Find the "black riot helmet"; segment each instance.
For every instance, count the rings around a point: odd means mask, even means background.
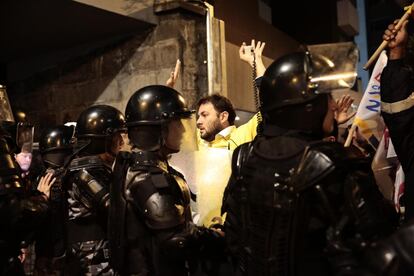
[[[74,127],[61,125],[62,126],[57,126],[48,128],[43,131],[40,137],[39,145],[39,149],[42,156],[43,161],[49,166],[55,167],[59,167],[63,166],[67,158],[72,154],[74,141]]]
[[[133,145],[144,150],[157,150],[162,144],[162,132],[166,125],[172,120],[190,118],[194,111],[189,110],[185,101],[181,94],[172,88],[161,85],[151,85],[142,88],[135,92],[128,101],[125,112],[129,138]]]
[[[271,64],[267,69],[263,77],[260,88],[261,110],[265,112],[291,105],[301,104],[309,101],[317,97],[316,90],[317,84],[311,82],[312,74],[312,63],[310,55],[308,52],[297,52],[283,56]]]
[[[91,154],[100,154],[108,151],[108,143],[111,143],[112,135],[120,131],[125,131],[125,122],[124,115],[117,109],[111,106],[105,105],[96,105],[88,108],[81,113],[77,121],[76,130],[76,138],[80,141],[88,141],[89,144],[82,153]]]
[[[161,124],[170,120],[189,117],[195,112],[188,109],[185,101],[181,94],[172,88],[161,85],[151,85],[140,89],[133,94],[129,100],[125,111],[126,117],[126,123],[127,127],[138,125],[142,125],[149,124],[147,125]]]
[[[21,110],[17,110],[13,112],[14,120],[12,121],[1,121],[0,123],[2,127],[8,134],[6,138],[9,142],[12,152],[17,153],[23,151],[28,152],[32,152],[33,142],[34,126],[28,120],[26,112]]]
[[[295,52],[281,57],[270,65],[265,72],[260,87],[261,112],[264,119],[264,124],[273,124],[285,129],[293,129],[297,130],[310,131],[319,136],[322,132],[322,124],[328,108],[328,94],[319,93],[318,88],[318,83],[312,81],[312,74],[314,67],[311,55],[307,52]]]

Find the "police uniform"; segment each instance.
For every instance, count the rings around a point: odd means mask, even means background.
[[[316,92],[317,86],[310,83],[313,66],[313,61],[309,53],[299,52],[283,56],[272,64],[266,71],[260,88],[261,110],[263,117],[263,135],[258,137],[251,143],[244,144],[234,151],[232,165],[232,174],[223,199],[223,212],[227,213],[225,224],[226,241],[234,261],[236,272],[242,275],[358,275],[360,268],[357,256],[364,250],[365,246],[380,237],[389,234],[397,221],[395,212],[378,191],[370,171],[370,163],[337,143],[321,142],[323,135],[322,125],[328,110],[328,95]]]
[[[106,239],[106,229],[107,209],[109,202],[109,188],[111,177],[111,168],[105,165],[103,161],[97,156],[85,156],[73,160],[68,169],[68,174],[65,183],[68,195],[68,206],[69,210],[68,219],[68,227],[67,231],[68,235],[67,269],[73,274],[112,275],[109,265],[109,251]]]
[[[46,168],[41,175],[45,177],[47,173],[52,173],[55,180],[50,189],[50,212],[48,212],[47,222],[42,227],[42,231],[39,232],[36,238],[36,260],[35,265],[36,273],[43,275],[53,274],[54,275],[62,275],[64,266],[66,250],[67,224],[68,215],[67,196],[63,184],[65,180],[68,165],[73,155],[74,129],[75,128],[61,125],[47,128],[41,133],[39,141],[39,150],[41,154],[43,163]]]
[[[182,175],[168,165],[167,156],[179,149],[171,149],[166,143],[172,120],[179,120],[188,118],[193,112],[188,109],[182,96],[172,88],[158,85],[143,87],[134,93],[129,100],[125,112],[129,138],[132,145],[132,153],[122,153],[118,155],[114,169],[114,181],[111,187],[111,202],[109,227],[111,250],[111,262],[117,273],[121,275],[152,275],[157,276],[172,275],[176,276],[187,275],[197,269],[197,259],[210,253],[209,248],[217,249],[223,246],[223,240],[214,231],[196,226],[192,223],[190,205],[190,193],[187,185]]]
[[[2,164],[0,170],[0,275],[24,275],[23,267],[18,257],[21,255],[21,248],[33,239],[34,234],[39,228],[44,221],[45,215],[49,207],[46,198],[37,191],[30,195],[26,195],[19,173],[18,166],[11,154],[9,143],[3,130],[0,125],[0,163]]]
[[[90,107],[81,113],[77,121],[76,134],[78,141],[78,156],[70,162],[64,185],[68,194],[67,202],[69,210],[68,217],[67,240],[68,244],[66,266],[66,273],[70,275],[82,275],[86,274],[97,275],[112,275],[113,271],[109,264],[109,250],[107,238],[107,226],[109,203],[109,188],[112,178],[111,164],[107,164],[99,155],[104,154],[116,154],[111,152],[113,135],[124,130],[124,116],[120,111],[113,107],[106,105],[97,105]]]

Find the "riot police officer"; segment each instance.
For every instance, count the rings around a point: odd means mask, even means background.
[[[16,147],[16,140],[12,139],[12,135],[5,130],[4,126],[9,126],[14,124],[12,115],[6,92],[4,87],[0,86],[0,167],[0,275],[25,275],[19,257],[21,254],[21,249],[33,234],[36,229],[42,221],[45,213],[48,209],[47,198],[39,192],[29,196],[24,189],[17,163],[13,158],[11,149]]]
[[[316,62],[308,52],[297,52],[282,57],[276,61],[266,70],[260,88],[261,111],[263,118],[263,135],[257,137],[253,142],[245,144],[237,148],[233,155],[232,174],[225,192],[222,211],[226,213],[225,230],[227,243],[234,259],[237,273],[244,275],[331,275],[343,273],[350,275],[358,275],[358,263],[355,256],[363,251],[364,247],[372,241],[391,232],[397,220],[393,208],[383,199],[376,186],[370,170],[370,164],[361,156],[348,150],[338,143],[320,141],[326,133],[332,132],[334,104],[330,96],[319,88],[324,86],[311,78],[315,72],[315,66],[323,66],[321,62]]]
[[[215,231],[196,227],[192,222],[190,206],[190,191],[182,175],[168,165],[168,155],[179,151],[186,134],[194,136],[194,132],[186,133],[185,124],[191,125],[195,122],[188,122],[193,111],[188,109],[183,97],[174,89],[159,85],[152,85],[140,89],[133,94],[128,102],[125,113],[129,139],[132,145],[132,154],[124,153],[118,155],[114,170],[114,183],[111,189],[110,234],[112,264],[120,275],[187,275],[195,267],[195,258],[201,247],[214,246],[220,244],[221,238]]]
[[[124,130],[124,116],[120,111],[113,107],[106,105],[97,105],[88,108],[81,113],[77,121],[76,132],[78,155],[70,163],[64,185],[67,189],[69,213],[67,235],[68,245],[66,273],[70,275],[98,274],[103,275],[111,275],[112,271],[109,265],[109,251],[107,247],[106,233],[107,219],[107,210],[109,203],[109,186],[112,176],[111,164],[123,143],[121,134]]]
[[[36,243],[36,263],[35,268],[38,274],[43,275],[53,274],[54,275],[61,275],[63,272],[64,262],[64,258],[66,251],[66,226],[68,215],[68,210],[65,190],[63,185],[68,165],[73,154],[74,138],[74,127],[62,125],[58,126],[50,127],[44,130],[40,136],[39,145],[40,152],[44,165],[46,169],[42,176],[52,178],[53,183],[51,187],[49,202],[51,206],[48,216],[48,223],[44,224],[41,231],[38,232]]]

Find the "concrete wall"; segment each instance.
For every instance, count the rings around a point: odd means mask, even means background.
[[[152,23],[154,27],[145,32],[97,49],[92,53],[75,58],[24,79],[7,85],[13,108],[25,110],[31,121],[39,124],[36,133],[48,125],[59,124],[69,121],[75,121],[81,111],[93,104],[110,104],[123,111],[131,94],[138,89],[148,84],[164,84],[175,64],[177,58],[182,60],[182,70],[175,88],[183,93],[190,106],[194,107],[198,99],[208,94],[206,28],[206,20],[202,6],[192,2],[171,0],[145,0],[141,1],[121,0],[117,1],[77,0],[79,2],[112,12]],[[249,42],[251,38],[266,41],[267,45],[264,52],[266,65],[279,56],[296,49],[298,43],[259,17],[258,1],[219,0],[215,2],[215,17],[225,21],[225,58],[227,81],[223,86],[228,88],[227,96],[232,100],[236,108],[251,111],[255,110],[252,89],[251,70],[248,65],[241,62],[238,57],[238,48],[242,41]],[[154,13],[154,3],[158,12]],[[237,12],[233,11],[237,6]]]
[[[132,93],[143,86],[153,84],[164,84],[174,67],[177,58],[182,59],[182,68],[180,78],[175,88],[183,93],[190,106],[194,107],[196,100],[207,93],[206,46],[205,17],[200,14],[179,10],[158,14],[158,24],[147,32],[124,40],[89,54],[59,65],[45,72],[40,73],[28,79],[11,84],[8,89],[13,107],[25,110],[32,122],[40,123],[37,133],[47,125],[59,124],[69,121],[75,121],[81,111],[93,104],[107,104],[118,107],[123,113],[127,102]]]

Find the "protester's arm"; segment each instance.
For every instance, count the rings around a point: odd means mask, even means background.
[[[237,132],[241,132],[240,133],[244,138],[245,141],[242,142],[237,145],[240,145],[244,143],[252,141],[257,134],[257,130],[258,122],[257,117],[259,113],[256,113],[248,122],[238,127]]]
[[[166,82],[166,86],[168,86],[172,88],[174,88],[174,86],[179,76],[179,74],[181,67],[181,61],[178,59],[176,62],[175,68],[174,71],[171,72],[170,75],[169,79]]]
[[[251,40],[250,48],[246,48],[247,44],[243,42],[239,50],[239,55],[241,60],[247,63],[253,68],[254,64],[253,63],[254,59],[256,63],[256,76],[257,78],[263,76],[264,73],[266,69],[263,62],[262,57],[262,53],[265,46],[265,42],[258,41],[257,45],[255,44],[255,40]],[[250,49],[251,51],[248,50]]]
[[[241,60],[249,64],[253,69],[254,65],[253,62],[255,59],[256,65],[256,78],[255,80],[257,87],[260,87],[261,81],[263,76],[266,69],[263,62],[262,55],[265,46],[265,42],[258,41],[256,45],[254,38],[250,43],[250,48],[246,48],[247,44],[243,42],[239,50],[239,55]],[[257,134],[258,119],[259,113],[256,113],[247,123],[240,126],[235,132],[234,139],[237,140],[237,145],[240,145],[244,143],[249,142],[253,140]],[[251,52],[246,51],[251,48]]]

